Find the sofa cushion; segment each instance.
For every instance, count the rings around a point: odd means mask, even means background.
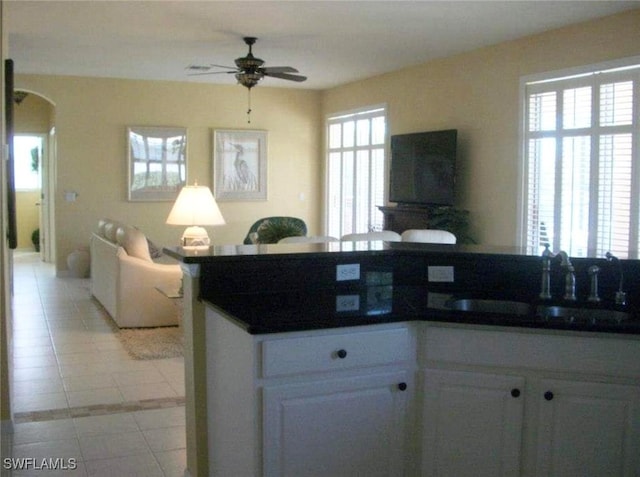
[[[101,237],[105,238],[105,227],[107,223],[112,222],[110,219],[100,219],[98,222],[97,234]]]
[[[118,228],[116,236],[118,244],[123,247],[129,256],[136,257],[147,261],[152,262],[146,237],[142,232],[134,227],[125,225]]]
[[[104,238],[114,243],[118,242],[117,241],[117,232],[118,228],[122,226],[121,224],[116,221],[107,221],[104,226]]]

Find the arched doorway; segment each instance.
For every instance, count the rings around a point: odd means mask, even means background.
[[[16,169],[16,204],[18,236],[18,250],[39,250],[43,262],[55,262],[54,182],[55,146],[54,104],[46,98],[34,92],[20,90],[16,90],[14,97],[14,145]]]

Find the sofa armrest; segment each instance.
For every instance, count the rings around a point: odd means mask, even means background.
[[[119,265],[117,290],[118,302],[117,324],[121,327],[168,326],[178,324],[177,313],[174,303],[155,288],[179,288],[182,275],[182,271],[179,264],[172,265],[158,264],[129,256],[124,249],[120,248],[117,254]]]

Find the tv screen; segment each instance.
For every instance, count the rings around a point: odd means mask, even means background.
[[[421,205],[453,205],[455,197],[455,169],[457,145],[457,130],[444,130],[442,131],[424,132],[391,136],[391,154],[389,200],[402,205],[406,204]]]

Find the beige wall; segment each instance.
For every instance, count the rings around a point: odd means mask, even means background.
[[[219,205],[228,225],[209,229],[214,244],[234,244],[242,241],[251,224],[260,217],[271,215],[291,215],[303,218],[307,223],[311,233],[320,233],[320,212],[321,138],[320,92],[259,86],[252,91],[252,123],[247,125],[247,90],[241,87],[185,83],[29,75],[20,75],[15,79],[18,87],[41,94],[54,103],[57,140],[56,231],[56,261],[58,270],[65,270],[67,254],[79,246],[87,246],[89,237],[99,218],[107,216],[139,227],[160,245],[177,244],[184,228],[164,224],[172,204],[168,202],[127,202],[126,126],[182,126],[188,129],[188,181],[212,186],[212,129],[259,129],[268,130],[268,202],[224,202]],[[78,192],[77,202],[65,202],[64,191]]]
[[[470,210],[475,237],[482,243],[494,245],[516,245],[518,210],[519,151],[518,146],[520,76],[640,55],[640,9],[614,16],[501,44],[333,89],[323,96],[323,112],[327,114],[380,103],[387,103],[390,134],[454,128],[459,130],[458,205]]]

